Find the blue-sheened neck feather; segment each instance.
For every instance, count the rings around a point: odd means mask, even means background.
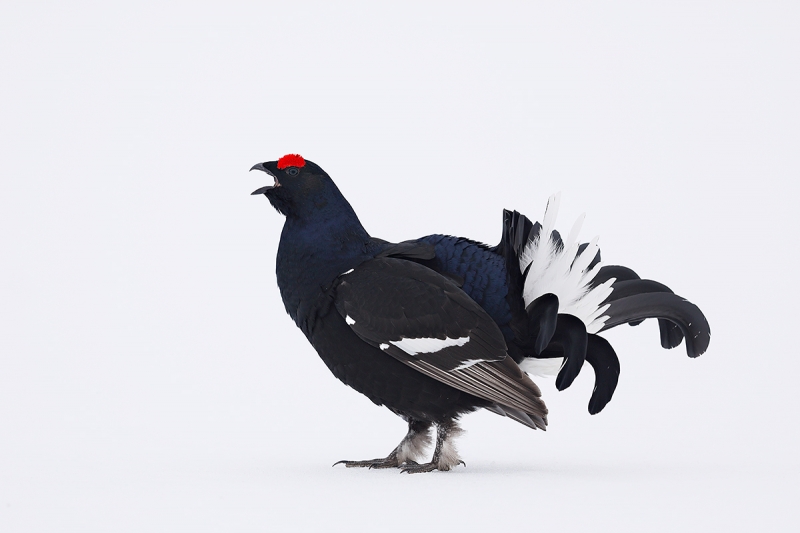
[[[310,336],[309,313],[315,310],[321,296],[339,275],[372,257],[379,251],[379,247],[373,242],[350,205],[332,182],[327,180],[326,186],[295,203],[293,212],[288,213],[281,236],[276,263],[278,284],[287,312],[306,334]]]

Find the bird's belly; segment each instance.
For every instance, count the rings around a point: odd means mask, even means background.
[[[334,375],[344,383],[365,395],[378,405],[385,405],[397,413],[406,417],[434,422],[443,422],[455,416],[469,412],[488,404],[486,401],[442,383],[417,371],[365,342],[356,335],[340,315],[334,311],[317,320],[310,340],[322,359]]]

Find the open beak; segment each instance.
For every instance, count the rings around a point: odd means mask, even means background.
[[[277,178],[270,170],[265,167],[263,163],[259,163],[251,167],[250,171],[255,170],[259,170],[264,172],[273,177],[275,184],[262,187],[252,192],[251,195],[266,194],[266,192],[274,188],[281,186]]]

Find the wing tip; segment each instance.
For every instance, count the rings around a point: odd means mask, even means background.
[[[546,413],[541,415],[525,412],[515,408],[500,404],[495,402],[485,407],[488,410],[496,414],[510,418],[522,424],[535,430],[537,429],[545,431],[548,423]]]

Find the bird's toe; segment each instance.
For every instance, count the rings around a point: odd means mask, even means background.
[[[396,458],[392,457],[386,457],[386,458],[358,461],[342,460],[335,463],[332,466],[343,464],[348,468],[358,468],[356,467],[373,469],[390,468],[396,468],[400,466]]]

